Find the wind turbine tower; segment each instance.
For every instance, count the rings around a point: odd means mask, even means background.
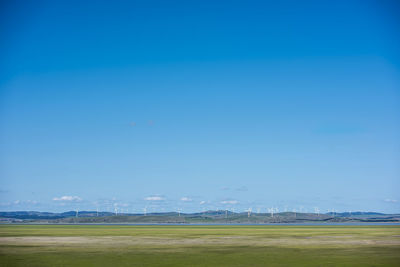
[[[320,212],[320,211],[318,207],[314,207],[314,210],[315,212],[318,216],[319,218]]]
[[[275,217],[274,216],[274,208],[268,208],[268,212],[271,214],[271,218]]]
[[[250,217],[252,209],[250,208],[247,210],[248,214],[248,219]]]

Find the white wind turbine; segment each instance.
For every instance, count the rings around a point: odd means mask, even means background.
[[[328,213],[330,213],[331,217],[334,218],[335,216],[335,211],[332,207],[332,209],[328,209]]]
[[[79,211],[77,207],[76,212],[76,217],[78,217],[78,216]]]
[[[147,207],[145,207],[143,208],[144,216],[147,216]]]
[[[276,211],[276,215],[279,219],[279,223],[280,221],[280,217],[278,216],[279,214],[279,208],[276,208],[275,213]]]
[[[250,207],[247,211],[248,215],[248,219],[250,217],[252,210]]]
[[[271,218],[273,218],[274,214],[274,208],[268,208],[268,212],[271,214]]]
[[[320,211],[318,207],[314,207],[315,214],[316,213],[319,217]]]

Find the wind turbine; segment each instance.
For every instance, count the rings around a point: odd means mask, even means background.
[[[274,208],[268,208],[268,212],[271,214],[271,218],[273,218],[274,214]]]
[[[248,219],[250,217],[252,210],[250,207],[247,211],[248,215]]]
[[[143,208],[144,214],[145,217],[147,214],[147,207],[145,207]]]
[[[79,210],[77,208],[76,211],[76,217],[78,217]]]
[[[119,215],[118,214],[118,209],[115,205],[114,210],[115,216]]]
[[[97,218],[99,214],[99,209],[97,205],[96,209],[97,213]]]
[[[328,211],[333,219],[334,217],[335,219],[335,209],[333,208],[329,210],[328,208]]]
[[[319,217],[319,215],[320,211],[318,207],[314,207],[315,214],[316,212]]]
[[[279,214],[279,208],[276,207],[275,210],[276,216],[280,222],[280,217],[278,216]]]

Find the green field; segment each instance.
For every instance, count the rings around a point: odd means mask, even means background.
[[[400,226],[230,226],[124,226],[102,225],[0,225],[0,266],[400,266]]]

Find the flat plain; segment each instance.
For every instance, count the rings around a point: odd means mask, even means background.
[[[254,226],[240,225],[142,225],[138,226],[120,225],[0,225],[0,266],[400,266],[400,225],[352,226],[333,225],[319,226],[260,225]]]

